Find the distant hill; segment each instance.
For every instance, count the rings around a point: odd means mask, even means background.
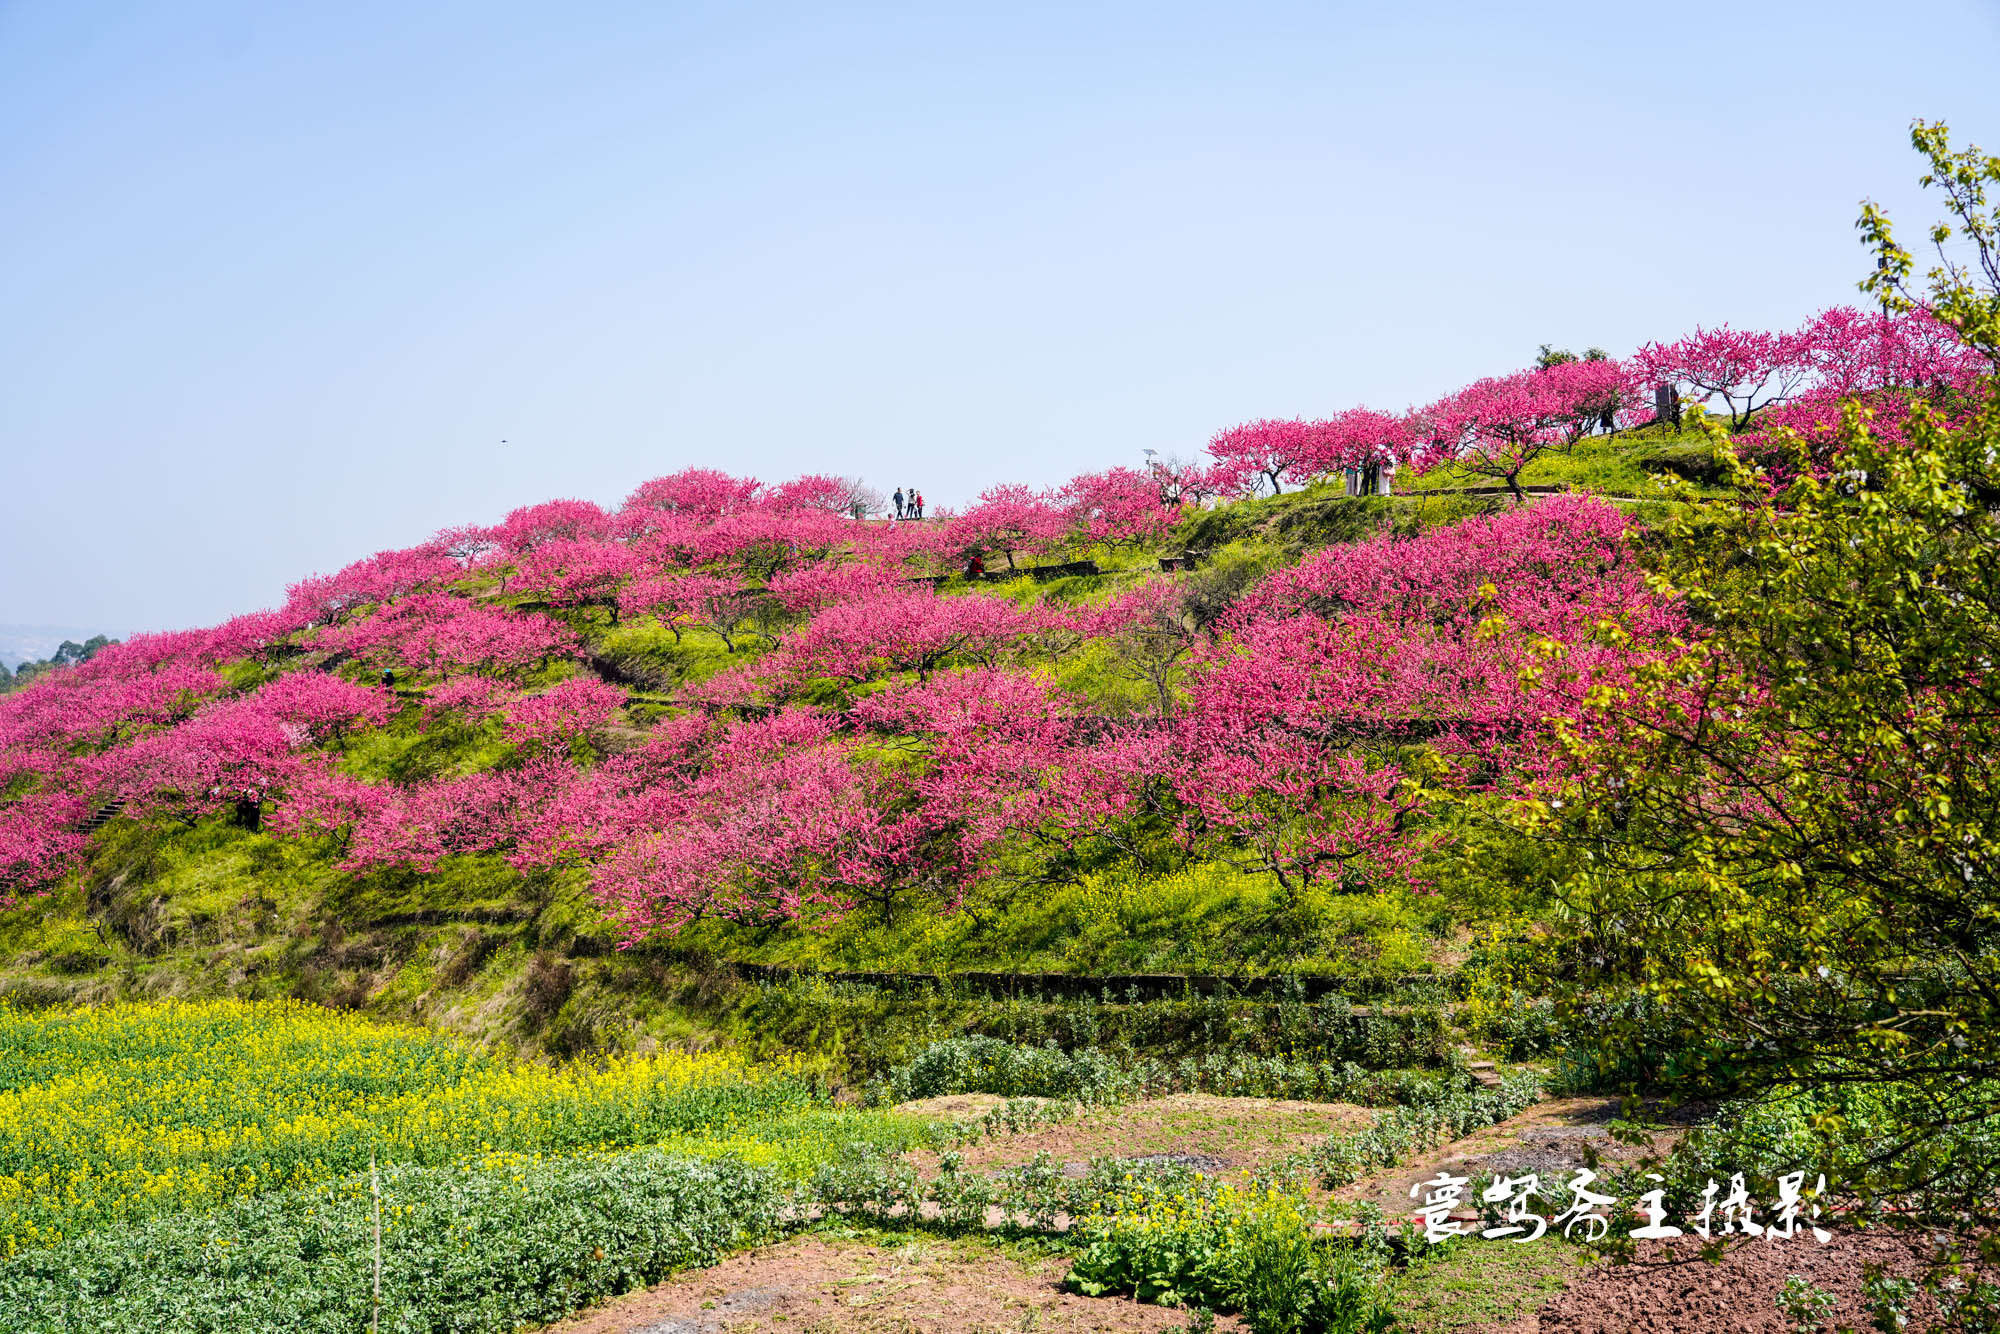
[[[92,627],[11,624],[0,624],[0,662],[10,669],[17,668],[22,662],[47,660],[65,640],[82,643],[99,634],[114,639],[129,637],[130,630],[98,626]]]

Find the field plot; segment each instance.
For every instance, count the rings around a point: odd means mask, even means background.
[[[1083,1297],[1060,1286],[1068,1265],[1064,1258],[1017,1253],[980,1242],[901,1241],[813,1237],[735,1258],[550,1327],[547,1334],[770,1334],[811,1330],[831,1334],[997,1334],[1001,1331],[1046,1331],[1050,1334],[1146,1334],[1185,1328],[1188,1313],[1150,1304]],[[1221,1317],[1215,1328],[1232,1332],[1243,1327],[1232,1317]]]
[[[789,1186],[854,1145],[900,1150],[922,1132],[917,1118],[833,1109],[824,1091],[789,1063],[671,1053],[563,1067],[513,1065],[424,1032],[294,1004],[129,1005],[51,1015],[1,1011],[0,1190],[5,1192],[8,1257],[0,1265],[1,1328],[37,1330],[356,1330],[373,1315],[373,1234],[380,1209],[383,1328],[500,1329],[554,1317],[776,1234],[794,1211]]]
[[[127,1005],[57,1016],[0,1011],[0,1243],[8,1253],[146,1214],[183,1211],[333,1179],[379,1163],[441,1164],[479,1153],[561,1153],[647,1143],[696,1131],[726,1136],[736,1126],[805,1111],[817,1098],[784,1062],[752,1068],[736,1057],[670,1054],[609,1062],[597,1069],[510,1065],[422,1031],[361,1021],[312,1006],[222,1002],[197,1005]]]

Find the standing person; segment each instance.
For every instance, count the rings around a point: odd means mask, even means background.
[[[895,517],[899,519],[904,517],[905,501],[905,494],[899,487],[893,494],[892,498],[895,511]]]
[[[916,517],[920,519],[923,517],[923,498],[921,492],[913,489],[912,493],[915,499]]]

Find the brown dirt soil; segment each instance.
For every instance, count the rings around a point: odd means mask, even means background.
[[[1060,1258],[1017,1259],[995,1247],[974,1242],[922,1242],[891,1247],[824,1238],[805,1238],[741,1256],[608,1303],[546,1329],[546,1334],[877,1334],[1079,1334],[1152,1334],[1185,1327],[1188,1313],[1122,1300],[1089,1298],[1059,1290],[1069,1262]],[[1216,1329],[1234,1334],[1241,1327],[1233,1318],[1219,1318]]]
[[[1873,1262],[1902,1277],[1917,1278],[1923,1273],[1926,1248],[1922,1237],[1841,1230],[1824,1246],[1802,1234],[1787,1241],[1747,1240],[1734,1245],[1717,1264],[1703,1261],[1689,1239],[1641,1244],[1638,1259],[1632,1264],[1599,1264],[1580,1272],[1534,1313],[1469,1328],[1466,1334],[1678,1334],[1682,1331],[1726,1329],[1751,1334],[1785,1334],[1794,1328],[1775,1302],[1788,1277],[1798,1276],[1835,1296],[1836,1304],[1824,1327],[1872,1328],[1863,1296],[1864,1267]],[[1922,1298],[1910,1308],[1910,1332],[1931,1329],[1939,1318],[1936,1306]]]
[[[1008,1100],[998,1095],[982,1093],[959,1093],[909,1101],[895,1105],[891,1110],[898,1113],[933,1116],[951,1120],[975,1119],[1005,1104]],[[1034,1097],[1022,1097],[1014,1101],[1040,1106],[1048,1099]]]
[[[1333,1198],[1342,1203],[1373,1202],[1392,1219],[1407,1217],[1413,1208],[1410,1186],[1442,1169],[1458,1177],[1490,1172],[1517,1175],[1527,1172],[1565,1181],[1586,1163],[1587,1151],[1605,1163],[1631,1163],[1649,1154],[1663,1155],[1682,1132],[1677,1126],[1654,1134],[1650,1147],[1624,1144],[1612,1139],[1608,1124],[1620,1114],[1618,1099],[1566,1098],[1540,1102],[1512,1118],[1418,1155],[1410,1163],[1371,1176],[1334,1191]]]
[[[996,1137],[964,1149],[963,1165],[984,1171],[1028,1162],[1045,1151],[1080,1174],[1090,1159],[1098,1156],[1168,1157],[1206,1171],[1224,1171],[1256,1166],[1322,1142],[1328,1134],[1364,1128],[1373,1114],[1368,1109],[1350,1105],[1183,1094],[1120,1106],[1087,1110],[1070,1121],[1021,1134]],[[924,1152],[909,1155],[926,1173],[936,1166],[936,1154]]]

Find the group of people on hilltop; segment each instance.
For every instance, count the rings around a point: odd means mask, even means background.
[[[896,519],[922,519],[925,502],[921,492],[911,487],[907,494],[900,487],[892,496]]]

